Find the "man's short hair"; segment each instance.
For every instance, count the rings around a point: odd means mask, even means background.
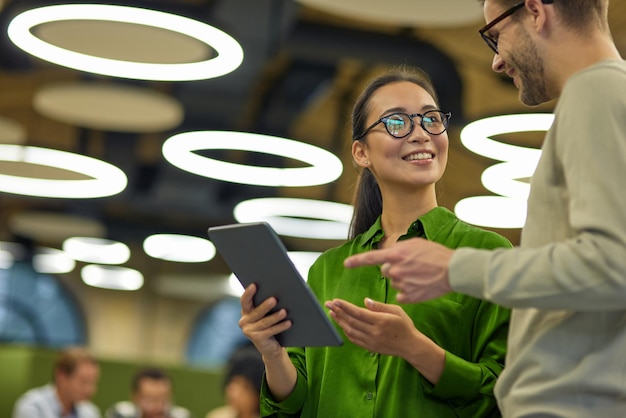
[[[162,369],[155,367],[146,367],[136,372],[132,380],[132,389],[133,393],[137,393],[139,389],[139,386],[142,380],[146,379],[166,381],[172,384],[172,380]]]
[[[59,352],[55,361],[54,370],[55,374],[58,372],[67,375],[72,375],[80,364],[85,363],[90,363],[97,365],[98,363],[96,359],[87,349],[80,347],[70,347]]]

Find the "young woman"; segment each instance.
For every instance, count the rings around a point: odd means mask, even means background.
[[[373,80],[360,95],[353,110],[353,161],[361,170],[354,201],[355,210],[348,242],[321,255],[309,271],[308,284],[329,311],[345,341],[342,347],[282,348],[273,336],[291,326],[284,310],[268,314],[276,304],[275,298],[269,298],[255,307],[252,300],[256,285],[249,286],[241,297],[242,310],[241,329],[263,355],[266,372],[261,394],[261,416],[337,417],[477,417],[500,416],[492,391],[504,362],[509,316],[509,310],[455,292],[430,302],[399,306],[395,297],[397,293],[376,266],[345,270],[343,260],[351,255],[391,245],[397,241],[420,236],[453,248],[468,246],[483,248],[510,247],[510,243],[499,235],[464,224],[451,212],[437,204],[435,185],[445,171],[448,153],[447,127],[450,114],[439,109],[435,90],[425,73],[404,69],[389,72]]]

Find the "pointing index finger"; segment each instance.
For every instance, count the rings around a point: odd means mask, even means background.
[[[349,257],[344,260],[344,266],[347,268],[352,268],[370,265],[380,265],[390,260],[386,251],[382,249],[379,250],[373,250],[363,253],[355,255]]]

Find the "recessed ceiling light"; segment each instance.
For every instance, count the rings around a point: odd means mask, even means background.
[[[117,266],[107,266],[90,264],[85,266],[81,270],[81,277],[84,283],[90,286],[101,288],[116,290],[132,291],[140,289],[143,285],[144,281],[143,275],[138,270]]]
[[[101,238],[83,237],[73,237],[65,240],[62,246],[63,250],[71,257],[76,260],[92,263],[111,264],[122,264],[129,260],[130,256],[130,250],[128,246],[121,242]]]
[[[81,174],[90,178],[73,180],[38,178],[23,176],[0,174],[0,191],[8,193],[31,196],[57,198],[93,198],[109,196],[117,194],[124,190],[127,184],[127,178],[122,170],[106,162],[82,155],[58,150],[37,147],[5,144],[0,144],[0,161],[6,161],[51,167]]]
[[[178,134],[167,139],[163,145],[162,152],[166,160],[180,169],[202,176],[235,183],[281,187],[310,186],[324,184],[334,181],[341,175],[343,168],[341,160],[329,151],[306,143],[279,137],[251,133],[228,131],[197,131]],[[281,156],[301,161],[310,165],[306,167],[286,168],[251,166],[222,161],[198,155],[193,151],[214,149],[247,151]]]
[[[353,206],[336,202],[307,199],[287,198],[259,198],[242,201],[234,207],[234,216],[237,221],[242,223],[257,222],[268,222],[279,235],[319,239],[344,240],[348,238],[349,226],[353,212]]]
[[[209,261],[214,258],[216,251],[215,247],[211,241],[199,237],[173,234],[156,234],[148,237],[144,240],[143,245],[144,251],[151,257],[169,261],[193,263],[204,262]]]
[[[140,8],[100,4],[67,4],[46,6],[25,11],[14,18],[8,26],[8,35],[12,42],[23,50],[41,59],[63,66],[102,75],[144,80],[175,81],[197,80],[218,77],[229,73],[238,68],[243,60],[243,50],[237,41],[221,30],[199,21],[168,13]],[[119,22],[154,27],[179,33],[196,39],[217,51],[217,57],[198,62],[172,63],[156,63],[125,61],[94,56],[69,50],[45,41],[34,35],[31,29],[36,26],[51,22],[80,20]]]

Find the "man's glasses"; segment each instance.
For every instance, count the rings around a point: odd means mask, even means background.
[[[498,55],[498,40],[490,35],[486,33],[497,24],[506,18],[512,15],[521,8],[525,6],[525,1],[521,1],[505,11],[500,15],[494,19],[489,23],[479,30],[479,34],[488,46]],[[542,4],[552,4],[554,0],[542,0]]]
[[[359,140],[365,136],[372,129],[379,124],[383,123],[388,133],[395,138],[402,138],[408,136],[414,130],[414,118],[419,116],[419,125],[428,133],[434,135],[439,135],[445,132],[448,126],[449,120],[451,116],[451,112],[444,112],[440,110],[431,110],[421,114],[417,113],[413,114],[399,113],[395,113],[381,118],[366,129],[361,135],[354,137],[354,140]]]

